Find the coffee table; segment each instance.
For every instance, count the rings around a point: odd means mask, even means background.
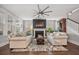
[[[35,40],[37,41],[37,45],[44,45],[44,38],[43,37],[39,37]]]

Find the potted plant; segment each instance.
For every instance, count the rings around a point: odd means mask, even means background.
[[[47,32],[52,33],[53,33],[53,30],[50,26],[48,29],[47,27]]]
[[[50,27],[47,28],[47,33],[48,35],[53,33],[54,32],[52,28]]]

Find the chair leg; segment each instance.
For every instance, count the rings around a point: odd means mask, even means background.
[[[10,48],[10,52],[12,52],[12,50],[14,49]]]

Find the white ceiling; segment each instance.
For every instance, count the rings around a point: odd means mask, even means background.
[[[28,20],[34,18],[33,13],[35,12],[32,10],[38,10],[37,5],[38,4],[4,4],[1,6],[3,6],[8,9],[8,10],[12,12],[16,15],[26,20],[27,18]],[[46,5],[48,4],[44,4],[40,5],[40,8],[43,9],[49,5],[50,6],[50,8],[46,10],[52,10],[53,12],[49,14],[51,15],[46,17],[47,19],[51,19],[63,17],[66,17],[68,12],[69,12],[77,8],[79,8],[79,4],[50,4]]]

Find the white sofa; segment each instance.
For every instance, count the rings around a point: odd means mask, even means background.
[[[53,45],[67,45],[68,35],[64,32],[55,32],[49,35],[47,35],[47,40]]]
[[[31,43],[32,39],[32,35],[24,37],[15,37],[9,38],[9,46],[11,49],[14,48],[24,48],[29,47],[27,46]]]

